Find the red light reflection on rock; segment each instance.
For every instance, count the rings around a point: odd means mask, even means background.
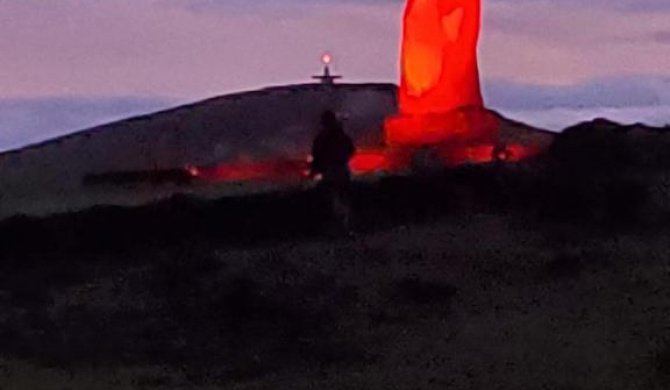
[[[279,159],[266,161],[227,163],[205,167],[196,167],[199,173],[198,178],[208,182],[231,182],[264,181],[281,182],[299,180],[303,178],[307,167],[307,162],[299,160],[290,160]]]
[[[386,153],[384,150],[364,150],[356,153],[356,154],[351,160],[349,165],[353,175],[360,175],[369,174],[381,171],[388,171],[390,167]]]
[[[225,163],[212,166],[190,166],[184,169],[191,177],[207,182],[215,183],[220,182],[235,182],[264,181],[280,183],[285,182],[294,182],[307,179],[309,175],[309,165],[310,157],[301,160],[283,159],[278,159],[249,162],[239,162]],[[388,159],[384,150],[364,150],[357,152],[350,162],[350,168],[353,175],[357,176],[375,173],[389,169]]]
[[[407,0],[403,22],[403,35],[401,55],[401,79],[398,93],[399,114],[387,120],[384,129],[387,144],[400,147],[419,147],[428,145],[449,144],[449,150],[456,154],[449,160],[485,161],[484,155],[491,151],[488,145],[496,143],[500,126],[499,118],[485,108],[481,93],[477,60],[477,45],[480,28],[481,0]]]

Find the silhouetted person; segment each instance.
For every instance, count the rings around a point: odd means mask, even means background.
[[[349,196],[351,177],[349,162],[355,152],[355,147],[353,141],[343,130],[342,125],[332,111],[325,111],[321,117],[321,130],[313,142],[311,172],[313,178],[320,174],[321,180],[319,185],[330,203],[331,211],[345,229],[349,230],[350,208]]]

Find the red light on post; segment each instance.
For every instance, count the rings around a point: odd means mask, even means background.
[[[322,63],[325,65],[329,65],[331,64],[333,59],[332,55],[328,53],[324,53],[321,58]]]
[[[186,172],[192,177],[199,177],[201,173],[198,167],[196,166],[190,166],[186,167]]]

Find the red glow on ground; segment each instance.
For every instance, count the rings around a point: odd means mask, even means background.
[[[200,171],[198,167],[192,166],[190,166],[186,168],[187,173],[192,177],[196,177],[200,176]]]
[[[491,144],[485,144],[471,147],[452,149],[442,155],[441,156],[445,164],[452,166],[460,165],[468,163],[475,164],[479,164],[492,162],[494,159],[493,154],[495,146]]]
[[[510,144],[506,146],[507,156],[506,161],[517,162],[536,155],[540,153],[542,149],[538,148],[530,147],[518,144]]]
[[[298,180],[302,179],[305,175],[308,165],[305,161],[277,159],[265,161],[229,163],[206,167],[198,167],[199,178],[208,182],[235,182],[258,181],[267,181],[280,182]]]
[[[211,183],[228,182],[238,182],[261,181],[281,183],[282,182],[292,182],[304,180],[309,176],[309,169],[310,155],[303,160],[279,159],[251,162],[226,163],[212,166],[201,167],[191,166],[184,169],[191,177]],[[354,176],[370,174],[390,169],[387,157],[384,150],[363,150],[357,152],[350,162],[350,168]]]
[[[441,113],[405,115],[389,118],[385,124],[385,132],[386,142],[390,145],[419,146],[449,142],[455,143],[492,142],[497,136],[499,125],[499,119],[491,112],[482,108],[471,108],[467,109],[458,109]]]
[[[508,144],[504,148],[498,147],[494,144],[481,144],[473,146],[448,148],[450,147],[441,148],[439,155],[445,165],[450,166],[456,166],[466,164],[482,164],[497,161],[512,163],[521,161],[538,153],[538,150],[519,144]]]
[[[189,166],[184,170],[195,179],[210,183],[261,181],[279,183],[293,183],[309,179],[309,163],[307,158],[302,160],[280,159],[252,162],[228,163],[204,167]],[[451,146],[444,144],[436,146],[437,154],[442,163],[446,166],[453,167],[465,164],[473,164],[488,163],[498,160],[508,162],[515,162],[520,161],[535,154],[540,151],[518,144],[507,145],[504,149],[496,148],[492,142],[471,146]],[[358,151],[350,162],[350,168],[354,176],[363,176],[383,172],[392,174],[406,171],[410,166],[415,148],[406,148],[402,149],[371,149]]]
[[[383,149],[378,151],[361,151],[357,152],[350,162],[350,169],[354,175],[359,175],[368,174],[389,169],[389,165],[387,157]]]

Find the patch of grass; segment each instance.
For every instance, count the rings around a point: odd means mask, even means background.
[[[576,278],[580,276],[584,267],[583,261],[578,254],[563,253],[559,253],[555,258],[543,266],[542,273],[544,277],[550,280],[559,280]]]
[[[656,374],[660,382],[665,384],[670,383],[670,344],[666,341],[660,348],[656,353],[654,357],[654,366]]]
[[[426,281],[422,280],[417,277],[408,277],[395,282],[393,286],[393,293],[394,297],[405,303],[421,305],[450,304],[458,289],[451,285],[446,283],[434,281]]]

